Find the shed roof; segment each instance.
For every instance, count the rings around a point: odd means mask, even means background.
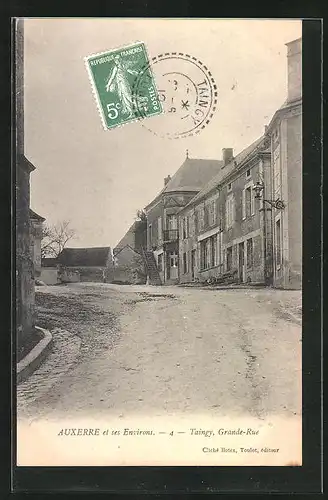
[[[64,248],[57,258],[58,262],[59,263],[66,266],[85,267],[104,267],[107,265],[108,259],[110,252],[110,247],[95,247],[91,248]]]

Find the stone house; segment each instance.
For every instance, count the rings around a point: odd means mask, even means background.
[[[207,184],[179,213],[180,236],[179,251],[180,283],[222,278],[227,275],[235,282],[270,283],[272,272],[270,264],[271,245],[271,220],[270,211],[263,208],[255,198],[253,186],[261,177],[270,190],[270,155],[269,142],[265,137],[261,137],[234,158],[232,148],[225,148],[222,153],[223,163],[218,174],[210,180]]]
[[[269,285],[286,288],[300,288],[302,281],[302,80],[301,70],[302,40],[298,39],[287,44],[288,80],[287,101],[277,110],[262,136],[235,157],[231,148],[223,149],[222,160],[204,160],[187,158],[174,176],[165,178],[163,190],[145,207],[147,224],[145,261],[151,261],[147,270],[158,274],[158,281],[164,284],[214,280]]]
[[[89,281],[94,282],[111,282],[113,278],[113,259],[111,249],[110,247],[93,247],[91,248],[66,248],[58,255],[56,260],[59,266],[60,275],[64,275],[69,276],[69,273],[79,273],[80,281],[85,282]]]
[[[126,233],[113,250],[113,261],[114,265],[113,272],[113,282],[124,283],[137,283],[141,284],[146,282],[146,274],[142,254],[142,249],[146,248],[147,242],[147,221],[138,220],[132,224]]]
[[[147,216],[147,251],[153,253],[159,274],[161,282],[167,284],[173,284],[179,282],[179,239],[178,214],[182,207],[188,204],[208,181],[219,171],[222,165],[222,161],[217,160],[197,159],[190,159],[187,152],[187,156],[184,162],[171,179],[170,175],[164,179],[164,187],[160,192],[144,209]]]
[[[16,304],[16,316],[17,350],[18,353],[22,352],[23,347],[28,344],[33,335],[34,319],[35,290],[34,285],[34,267],[31,253],[30,232],[30,175],[35,169],[34,165],[25,157],[24,152],[24,24],[24,20],[18,20],[16,32],[16,60],[14,77],[15,81],[15,103],[16,129],[14,132],[15,156],[16,212]]]
[[[209,182],[179,213],[180,238],[179,245],[180,282],[196,280],[204,281],[212,278],[221,279],[229,273],[233,281],[259,283],[285,288],[300,288],[302,281],[302,81],[301,73],[302,40],[298,39],[287,44],[288,80],[288,93],[286,102],[274,115],[263,136],[234,158],[232,150],[223,150],[224,165],[220,173]]]
[[[282,200],[285,206],[283,210],[276,210],[273,206],[273,239],[274,243],[273,266],[273,282],[275,287],[290,288],[301,288],[302,284],[302,38],[287,43],[288,78],[287,99],[283,106],[276,112],[267,128],[267,134],[271,141],[272,173],[272,190],[270,194],[273,200],[278,198]]]

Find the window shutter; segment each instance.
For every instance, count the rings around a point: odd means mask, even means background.
[[[162,239],[162,217],[159,217],[158,220],[158,240],[161,241]]]
[[[211,215],[210,220],[210,224],[213,225],[215,224],[215,202],[216,201],[212,200],[210,206],[210,211]]]
[[[235,220],[235,197],[234,194],[231,200],[231,224],[232,226]]]
[[[251,215],[254,215],[255,213],[255,201],[254,196],[253,183],[251,186]]]
[[[246,191],[244,188],[242,191],[242,219],[244,220],[246,217]]]

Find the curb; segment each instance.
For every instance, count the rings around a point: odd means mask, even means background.
[[[22,382],[28,378],[41,364],[50,351],[52,347],[53,338],[50,332],[40,327],[34,327],[44,336],[39,342],[17,365],[16,380],[18,384]]]

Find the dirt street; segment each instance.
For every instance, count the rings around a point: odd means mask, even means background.
[[[270,290],[204,290],[175,287],[130,286],[79,283],[65,286],[39,287],[37,293],[38,324],[53,331],[54,345],[51,355],[33,375],[18,387],[18,417],[32,419],[99,415],[124,415],[131,412],[158,415],[164,414],[202,412],[224,416],[248,415],[262,419],[269,414],[282,415],[301,415],[301,326],[292,320],[281,305],[289,303],[295,312],[300,310],[301,292]]]

